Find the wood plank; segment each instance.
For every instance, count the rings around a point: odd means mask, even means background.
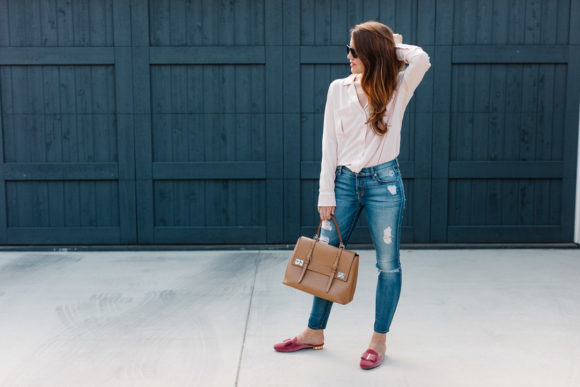
[[[58,42],[59,47],[74,46],[74,29],[73,14],[71,8],[72,3],[66,0],[57,0],[57,20]]]
[[[227,112],[231,112],[236,113],[236,95],[228,90],[231,85],[235,85],[235,66],[230,64],[226,65],[220,66],[222,71],[221,84],[220,91],[224,109]],[[225,117],[227,121],[232,117],[229,115]],[[227,128],[231,128],[229,121],[226,125]],[[259,83],[259,79],[255,79],[254,81]],[[228,141],[230,137],[226,137],[226,141]],[[262,80],[263,83],[263,77]]]
[[[266,227],[232,226],[221,227],[217,226],[209,227],[155,227],[155,240],[162,241],[165,243],[177,243],[210,244],[233,243],[241,243],[245,244],[256,243],[265,243],[264,236],[267,232]]]
[[[80,211],[78,214],[79,218],[78,221],[81,226],[86,227],[92,227],[96,226],[96,220],[94,208],[94,191],[95,189],[93,181],[89,181],[85,182],[79,182],[79,195]],[[118,205],[115,202],[114,205]]]
[[[540,31],[540,44],[551,45],[557,44],[557,20],[558,12],[557,14],[558,2],[556,1],[544,1],[542,3]]]
[[[533,218],[533,224],[538,225],[544,225],[549,224],[550,199],[549,195],[550,181],[534,181],[535,188],[533,202],[533,207],[534,211]]]
[[[0,47],[5,47],[11,45],[10,38],[10,21],[9,4],[9,0],[0,1]]]
[[[14,108],[14,104],[13,100],[14,90],[12,83],[13,66],[0,66],[0,114],[8,116],[10,114],[15,113]]]
[[[135,114],[144,114],[150,117],[151,108],[150,87],[150,73],[149,52],[149,48],[145,47],[132,47],[133,67],[133,108]]]
[[[449,226],[447,232],[449,236],[449,243],[507,243],[511,242],[526,243],[540,243],[563,242],[568,240],[562,238],[562,231],[560,226],[489,226]]]
[[[339,45],[348,43],[349,37],[349,30],[351,26],[348,22],[348,0],[333,0],[330,9],[331,14],[330,19],[332,22],[330,26],[330,44]],[[299,45],[300,41],[300,37],[299,33],[296,33],[293,43]],[[300,26],[300,19],[297,17],[298,23],[298,29]],[[292,43],[285,40],[285,44],[292,44]],[[298,12],[300,11],[299,7],[296,7]],[[285,2],[291,4],[293,2]],[[378,17],[376,17],[377,21]]]
[[[495,180],[488,180],[486,192],[487,192],[487,207],[485,220],[485,224],[490,225],[496,225],[501,224],[501,201],[503,200],[501,194],[501,181]]]
[[[50,221],[50,227],[65,227],[65,215],[63,199],[64,197],[64,188],[66,183],[62,181],[47,182],[48,194],[48,205],[50,213],[49,217]],[[104,204],[102,208],[106,208],[106,204]]]
[[[525,4],[526,0],[513,0],[508,9],[508,22],[507,39],[506,43],[510,45],[524,44],[525,29]]]
[[[450,128],[451,122],[450,118],[451,100],[451,70],[452,48],[448,45],[436,46],[433,62],[433,71],[437,71],[443,76],[434,78],[434,89],[433,140],[433,159],[431,169],[432,182],[431,187],[431,208],[430,241],[435,242],[447,242],[447,233],[449,196],[448,189],[448,174],[450,151]],[[439,44],[449,43],[444,39],[451,39],[450,25],[442,24],[437,20],[437,40]],[[437,3],[437,16],[447,12],[452,12],[451,5],[447,2]],[[444,19],[447,15],[442,15]]]
[[[26,10],[25,3],[21,1],[8,1],[8,13],[12,21],[9,23],[10,29],[9,33],[10,39],[10,45],[15,46],[23,46],[28,44],[29,40],[28,30],[23,26],[27,26],[27,14]]]
[[[265,2],[264,30],[265,34],[265,46],[282,45],[284,41],[283,24],[279,21],[282,21],[284,17],[283,10],[283,0],[269,0]]]
[[[436,3],[436,8],[435,39],[437,45],[451,45],[453,41],[453,28],[454,22],[453,18],[454,14],[454,0],[438,0]]]
[[[523,67],[521,64],[516,66],[507,66],[506,69],[507,74],[506,78],[506,106],[505,125],[503,139],[504,144],[503,149],[504,151],[501,157],[504,160],[519,160],[519,142],[518,133],[521,127],[522,99]]]
[[[568,47],[563,45],[556,46],[534,45],[512,45],[508,46],[488,45],[466,45],[462,46],[453,46],[453,63],[566,63],[568,60]]]
[[[135,123],[133,113],[133,62],[131,47],[115,47],[114,89],[115,103],[114,109],[117,113],[115,122],[116,128],[110,132],[117,134],[111,140],[116,149],[119,175],[118,192],[110,200],[117,200],[119,206],[116,212],[111,211],[110,218],[117,216],[119,220],[119,238],[121,243],[137,244],[137,216],[136,179]],[[119,37],[119,41],[123,41],[124,37]]]
[[[301,2],[300,7],[300,40],[301,46],[308,45],[315,45],[315,35],[314,31],[315,21],[315,17],[314,8],[315,2],[305,1],[307,2]]]
[[[173,206],[174,200],[174,196],[176,192],[175,186],[177,182],[171,181],[155,181],[153,184],[153,196],[155,212],[154,213],[154,227],[166,227],[175,225]]]
[[[538,82],[538,95],[539,99],[537,113],[536,140],[535,144],[536,160],[551,160],[551,149],[553,126],[553,118],[555,90],[554,74],[555,70],[555,65],[547,65],[539,67]]]
[[[43,113],[47,115],[56,115],[60,114],[61,109],[59,105],[59,66],[42,66],[42,93]],[[53,116],[52,119],[60,120],[58,116]],[[60,142],[60,138],[56,141]]]
[[[149,150],[152,149],[151,122],[150,114],[144,113],[139,114],[134,114],[135,136],[135,175],[137,210],[138,218],[137,216],[138,243],[155,243],[154,237],[153,224],[154,204],[153,200],[152,163],[152,156]],[[141,78],[134,75],[134,79]]]
[[[537,123],[538,99],[539,65],[524,65],[522,77],[523,78],[522,89],[522,107],[520,120],[521,124],[519,132],[519,160],[535,160],[535,138]]]
[[[525,31],[524,40],[525,44],[536,44],[540,43],[541,33],[541,29],[540,25],[542,21],[542,11],[541,2],[537,0],[527,0],[525,8]]]
[[[131,22],[131,27],[132,47],[144,47],[149,46],[150,39],[149,30],[149,0],[131,0],[131,20],[136,22]]]
[[[131,0],[114,0],[112,3],[112,12],[114,37],[113,38],[115,47],[126,47],[131,45],[131,4]],[[159,1],[155,1],[154,4],[160,3]]]
[[[281,243],[285,238],[287,232],[296,226],[285,227],[283,222],[285,209],[280,203],[284,203],[284,151],[285,115],[279,113],[285,112],[287,102],[283,98],[284,83],[289,81],[284,75],[284,51],[283,47],[267,46],[266,51],[265,98],[264,105],[266,113],[265,128],[265,145],[266,169],[265,194],[264,199],[266,204],[264,217],[266,228],[264,233],[265,241],[269,243]],[[278,44],[284,41],[283,30],[277,20],[282,20],[282,2],[266,2],[266,44]],[[293,67],[292,74],[296,77],[297,66],[296,62],[292,60]],[[297,25],[287,29],[287,33],[296,32]],[[289,19],[288,23],[299,23],[294,19]],[[290,41],[296,37],[289,36]],[[296,17],[296,12],[290,13]]]
[[[494,36],[493,36],[496,32],[493,28],[492,24],[493,22],[492,11],[493,13],[493,0],[480,0],[477,2],[476,15],[476,20],[473,26],[471,27],[475,29],[475,44],[493,44]]]
[[[169,28],[169,41],[166,41],[164,45],[173,46],[185,46],[187,41],[186,33],[187,27],[187,22],[185,8],[185,1],[171,1],[169,4],[169,12],[168,17],[165,21]],[[224,4],[222,2],[221,11],[225,13]],[[227,23],[223,23],[220,27],[226,28]]]
[[[196,1],[194,2],[186,2],[184,14],[187,21],[186,28],[186,46],[203,45],[202,34],[202,27],[203,21],[202,8],[202,1]],[[157,13],[151,9],[150,11],[152,16],[153,16],[152,21],[156,17],[158,17]],[[150,45],[161,45],[157,42]]]
[[[284,41],[288,42],[284,49],[283,74],[284,108],[283,125],[283,177],[284,181],[283,190],[284,195],[283,206],[283,240],[293,240],[300,228],[301,189],[300,172],[300,152],[296,152],[300,147],[301,140],[300,136],[301,130],[300,112],[301,108],[299,86],[301,81],[300,46],[289,46],[291,42],[296,43],[300,41],[299,31],[300,25],[300,13],[299,4],[287,2],[284,6],[284,24],[289,26],[284,29]],[[329,27],[330,41],[337,39]],[[272,206],[276,199],[272,196]]]
[[[103,180],[118,179],[119,176],[117,163],[106,162],[102,163],[90,162],[92,163],[70,163],[66,162],[60,163],[51,163],[47,162],[39,163],[14,163],[12,162],[3,164],[3,175],[6,180]]]
[[[427,46],[431,46],[435,44],[436,2],[429,0],[418,0],[417,3],[417,21],[416,19],[417,37],[416,44],[422,47],[426,52],[434,52],[432,48],[426,49]]]
[[[70,227],[81,227],[79,216],[81,212],[80,203],[80,186],[79,181],[74,180],[65,185],[64,194],[65,220],[65,226]]]
[[[314,2],[314,13],[315,17],[314,30],[315,44],[320,45],[327,45],[331,43],[330,31],[331,25],[331,14],[330,10],[332,5],[332,0],[320,0]],[[364,4],[361,4],[361,7],[364,7]]]
[[[108,1],[104,1],[95,1],[87,2],[88,10],[88,20],[87,27],[89,39],[89,46],[112,46],[112,20],[108,18],[111,17],[111,12],[112,4]]]
[[[150,3],[150,11],[151,15],[150,28],[150,42],[151,46],[169,46],[171,38],[170,37],[170,0],[158,0]]]
[[[264,64],[266,55],[264,46],[208,46],[204,47],[151,47],[150,52],[150,58],[151,64]]]
[[[462,0],[464,1],[455,2],[454,7],[454,31],[453,42],[456,47],[463,45],[474,44],[476,43],[476,37],[475,35],[477,28],[478,21],[477,16],[477,6],[476,1],[472,1]]]
[[[97,227],[93,228],[85,227],[43,227],[39,228],[25,227],[13,227],[6,229],[6,240],[8,244],[15,245],[45,245],[49,246],[60,245],[75,245],[90,244],[95,245],[116,244],[120,243],[118,227]]]
[[[300,62],[303,64],[324,64],[345,63],[345,50],[344,45],[336,46],[325,45],[323,46],[310,46],[302,45],[300,48]]]
[[[548,224],[557,225],[561,224],[562,208],[562,204],[560,200],[550,199],[550,209],[549,220]],[[558,180],[550,180],[549,183],[550,189],[549,193],[550,198],[558,198],[562,197],[562,182]],[[563,239],[570,240],[564,237]]]
[[[492,31],[492,37],[491,44],[497,45],[499,46],[507,44],[508,36],[508,27],[509,7],[510,3],[500,0],[493,0],[492,23],[491,27]]]
[[[363,2],[362,1],[362,6],[363,16],[362,20],[380,20],[380,0],[368,0]],[[329,8],[331,8],[334,6],[334,2],[331,0]],[[411,2],[415,4],[415,1]],[[407,3],[409,2],[405,2],[405,4]]]
[[[488,133],[489,133],[488,142],[489,161],[495,161],[501,158],[503,154],[503,134],[505,126],[505,114],[506,98],[505,87],[506,75],[505,66],[500,65],[491,66],[490,83],[490,95],[494,97],[490,99],[490,109]]]
[[[315,160],[315,148],[320,147],[322,144],[315,144],[314,137],[314,113],[309,113],[307,114],[302,114],[301,118],[300,137],[301,142],[300,145],[300,158],[301,164],[307,162],[311,162],[315,163],[305,168],[310,171],[306,173],[316,174],[316,168],[319,170],[320,166],[316,167],[319,162],[317,161],[313,162],[312,160]],[[300,174],[303,179],[302,171],[303,167],[301,166]]]
[[[486,179],[501,178],[505,179],[510,178],[515,179],[522,178],[535,178],[539,179],[544,178],[559,178],[563,177],[564,164],[560,161],[451,161],[449,164],[449,177],[454,179],[469,178],[479,178]]]
[[[88,1],[76,1],[70,8],[70,12],[72,12],[73,34],[73,41],[75,46],[90,46],[90,37],[88,28],[90,27],[89,16]]]
[[[416,139],[413,143],[414,161],[401,161],[401,174],[406,179],[413,178],[416,196],[414,197],[407,196],[407,203],[413,200],[414,204],[412,208],[413,212],[407,211],[405,217],[413,222],[414,228],[413,232],[414,236],[413,240],[417,242],[428,242],[430,239],[431,207],[432,204],[430,199],[431,195],[431,171],[433,123],[433,114],[430,112],[415,113],[416,121],[415,129],[416,133]],[[433,90],[432,83],[426,85],[430,93],[429,97],[432,97]],[[413,167],[413,171],[407,175],[411,164]]]
[[[114,64],[114,50],[109,47],[52,47],[48,48],[40,47],[31,48],[19,47],[0,47],[0,65],[56,65],[60,64],[67,65]]]
[[[58,46],[57,14],[56,2],[53,0],[51,1],[39,1],[39,26],[41,30],[40,35],[40,39],[37,46]],[[0,23],[2,23],[1,19]]]
[[[556,0],[557,6],[557,22],[554,27],[556,30],[556,44],[578,44],[579,39],[577,37],[580,31],[578,30],[579,8],[577,0]]]
[[[554,129],[552,136],[552,145],[551,150],[552,156],[552,160],[562,160],[564,157],[563,153],[564,147],[564,139],[566,114],[567,98],[566,94],[569,90],[567,85],[569,76],[568,66],[560,65],[556,65],[554,71],[554,87],[553,91],[554,95],[554,103],[553,108],[554,112],[553,125]]]
[[[267,113],[266,118],[266,193],[266,241],[269,243],[279,243],[284,240],[283,216],[283,206],[279,204],[282,203],[284,197],[283,162],[283,115],[275,113]],[[275,92],[276,87],[282,84],[281,80],[273,80],[274,84],[267,84],[266,89]],[[276,60],[272,57],[268,67],[274,68],[276,65]],[[270,105],[269,109],[278,107]]]

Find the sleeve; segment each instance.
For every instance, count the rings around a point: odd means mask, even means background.
[[[333,84],[331,84],[328,91],[324,115],[322,145],[322,153],[321,168],[319,184],[319,193],[318,206],[336,206],[334,189],[335,173],[337,162],[337,149],[338,145],[336,136],[334,106],[336,102],[333,97]]]
[[[403,85],[410,96],[411,96],[422,80],[424,75],[431,66],[429,57],[427,53],[417,46],[405,44],[397,44],[396,49],[397,57],[409,65],[407,67],[404,71],[403,80]]]

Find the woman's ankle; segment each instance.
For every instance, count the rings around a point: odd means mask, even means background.
[[[307,327],[304,332],[305,334],[312,335],[323,335],[324,333],[324,329],[313,329],[309,327]]]
[[[298,335],[299,342],[300,340],[302,344],[319,344],[324,341],[324,331],[323,329],[317,330],[312,329],[308,327],[303,331],[303,332]],[[316,341],[317,342],[312,342],[312,341]]]

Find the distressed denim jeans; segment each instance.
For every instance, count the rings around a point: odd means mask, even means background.
[[[358,174],[343,166],[338,166],[336,170],[335,187],[336,206],[335,214],[345,245],[348,241],[362,211],[366,209],[366,215],[376,254],[376,264],[378,275],[375,304],[375,314],[374,331],[380,333],[388,333],[397,306],[401,289],[400,240],[402,219],[406,201],[403,184],[397,159],[376,166],[364,168]],[[315,296],[308,324],[311,329],[325,329],[333,303]],[[337,247],[340,241],[333,221],[323,221],[320,239]]]

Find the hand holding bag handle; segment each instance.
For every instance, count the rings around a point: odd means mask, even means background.
[[[340,243],[338,248],[345,248],[338,223],[335,218],[334,215],[330,215],[332,220],[335,224],[339,239]],[[319,242],[319,238],[322,222],[325,221],[321,219],[321,222],[320,220],[315,236],[314,234],[314,239]]]

